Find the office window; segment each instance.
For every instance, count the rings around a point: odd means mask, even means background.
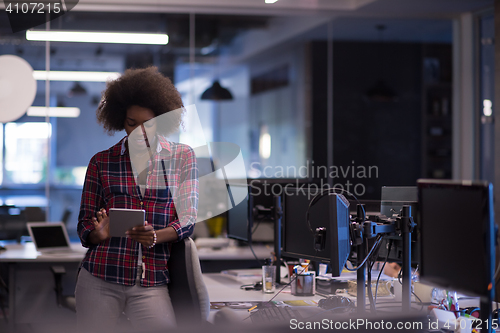
[[[5,124],[5,151],[4,176],[2,180],[2,184],[36,184],[44,182],[46,177],[47,157],[48,139],[51,135],[51,125],[46,123],[36,122],[28,122],[24,123],[9,123]]]

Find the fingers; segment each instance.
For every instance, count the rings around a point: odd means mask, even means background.
[[[100,223],[103,220],[108,217],[105,209],[103,208],[102,208],[96,213],[97,219]]]
[[[137,226],[131,229],[131,231],[144,232],[154,231],[153,230],[153,226],[149,225],[140,225],[142,226]]]
[[[147,247],[148,247],[153,243],[154,239],[153,225],[147,225],[134,227],[126,232],[128,238],[132,238],[131,239],[136,241]]]

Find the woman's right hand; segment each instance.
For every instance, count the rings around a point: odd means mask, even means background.
[[[94,223],[95,229],[91,232],[90,237],[90,241],[95,244],[97,244],[105,240],[110,237],[109,234],[109,217],[106,212],[105,208],[102,208],[96,213],[96,217],[92,218],[92,222]]]

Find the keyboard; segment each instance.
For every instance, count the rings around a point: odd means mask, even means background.
[[[289,307],[271,307],[269,308],[262,308],[256,311],[250,313],[250,317],[253,323],[261,322],[278,322],[289,321],[292,319],[302,319],[298,311],[293,310]]]

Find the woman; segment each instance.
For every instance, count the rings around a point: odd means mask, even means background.
[[[196,158],[192,149],[186,145],[167,141],[164,136],[178,128],[181,122],[182,110],[182,99],[170,80],[158,72],[155,67],[143,69],[128,70],[118,79],[109,83],[103,94],[103,99],[97,110],[97,119],[109,133],[125,130],[127,135],[114,146],[93,156],[89,163],[82,194],[78,226],[78,232],[83,246],[89,248],[82,263],[75,292],[79,330],[88,332],[113,330],[121,317],[124,312],[135,331],[155,331],[176,324],[166,285],[169,281],[168,267],[169,243],[188,237],[192,234],[197,212],[198,188]],[[127,237],[109,237],[109,208],[144,209],[146,218],[144,225],[135,227],[127,232]]]

